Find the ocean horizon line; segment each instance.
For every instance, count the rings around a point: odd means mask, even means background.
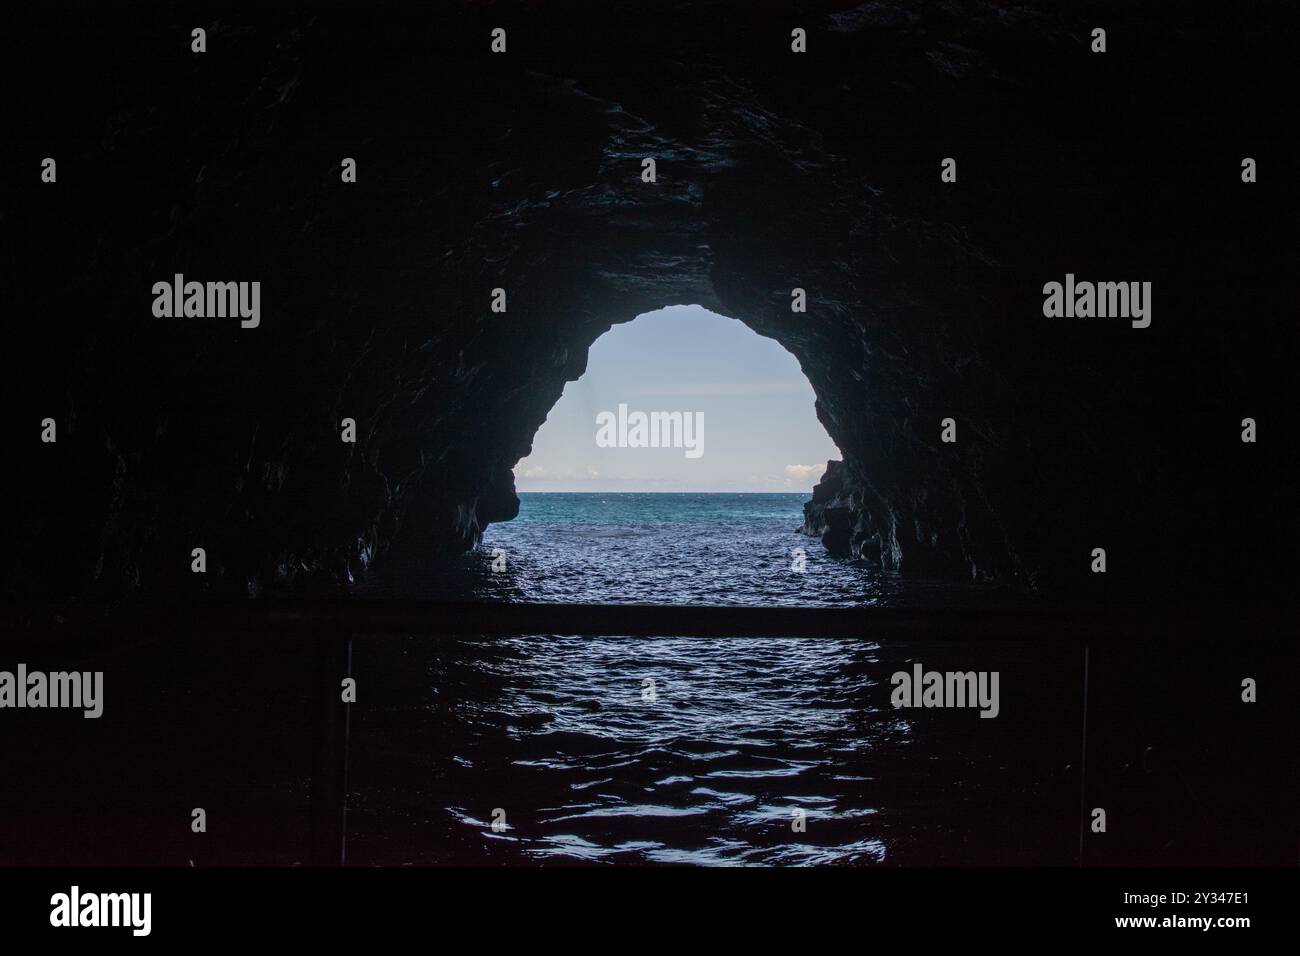
[[[812,494],[812,490],[804,491],[721,491],[717,490],[705,491],[679,490],[632,490],[623,489],[614,491],[595,491],[591,490],[579,491],[553,490],[516,490],[516,494],[545,495],[557,494],[576,495],[608,495],[631,494],[661,494],[665,495],[678,494],[698,495],[705,494],[732,495],[791,495],[804,496]]]

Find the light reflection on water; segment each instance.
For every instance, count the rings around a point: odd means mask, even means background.
[[[437,789],[442,810],[471,836],[496,844],[483,852],[505,858],[699,863],[880,862],[887,856],[873,774],[883,754],[897,754],[906,742],[906,724],[891,711],[881,711],[874,643],[853,640],[538,637],[465,642],[434,676],[440,699],[450,687],[458,695],[443,714],[453,725],[438,736],[456,742],[439,762],[445,774]],[[508,830],[492,832],[492,809],[504,808]],[[803,811],[808,833],[794,831],[795,809]],[[475,696],[469,685],[494,691]]]
[[[748,864],[891,863],[902,841],[907,858],[943,827],[914,813],[939,771],[978,792],[989,779],[970,775],[970,754],[1000,737],[967,720],[944,752],[918,751],[913,715],[889,706],[890,673],[910,659],[915,645],[891,647],[885,661],[872,640],[628,638],[539,635],[506,639],[442,641],[413,638],[401,654],[371,661],[393,682],[407,685],[370,698],[393,701],[385,715],[370,710],[378,741],[364,749],[376,779],[395,781],[384,793],[370,792],[354,806],[355,858],[384,862],[614,862]],[[828,557],[817,541],[797,533],[804,495],[525,495],[520,519],[489,528],[483,546],[449,569],[406,568],[373,583],[371,592],[510,601],[803,606],[973,603],[987,598],[981,590],[948,582],[918,582]],[[795,548],[807,554],[804,574],[790,569]],[[507,829],[492,831],[493,810],[505,810]],[[497,548],[506,554],[506,572],[490,569]],[[794,830],[795,811],[803,811],[806,831]]]
[[[740,864],[1065,864],[1078,845],[1071,807],[1077,807],[1078,655],[1027,643],[956,645],[917,640],[532,636],[446,639],[415,635],[358,643],[353,668],[368,702],[353,714],[353,798],[349,808],[349,859],[358,864],[614,862]],[[998,719],[982,720],[974,709],[895,710],[890,675],[916,663],[948,670],[997,669],[1003,677]],[[506,831],[490,827],[497,808],[505,810]],[[795,809],[805,812],[806,831],[794,830]],[[653,678],[654,700],[642,698]]]

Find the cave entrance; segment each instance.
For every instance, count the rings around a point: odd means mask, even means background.
[[[586,372],[566,388],[535,437],[530,454],[514,468],[521,513],[515,520],[487,528],[482,548],[516,598],[584,603],[631,601],[638,603],[819,603],[814,594],[826,585],[842,600],[844,587],[861,592],[856,570],[845,567],[826,581],[827,562],[819,540],[801,534],[803,505],[838,450],[817,418],[813,388],[792,354],[739,321],[691,305],[667,307],[613,327],[591,346]]]

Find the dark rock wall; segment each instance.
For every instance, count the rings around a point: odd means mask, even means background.
[[[344,587],[385,555],[440,555],[473,546],[484,526],[517,513],[511,470],[600,333],[647,310],[689,301],[735,317],[790,349],[818,392],[817,414],[845,455],[810,507],[809,527],[837,549],[894,567],[1090,596],[1102,585],[1086,571],[1093,546],[1109,549],[1108,589],[1286,592],[1294,523],[1289,491],[1295,299],[1294,178],[1283,145],[1296,49],[1279,2],[1222,14],[1174,5],[880,4],[455,5],[418,10],[380,4],[312,9],[53,8],[14,18],[4,256],[25,296],[11,315],[4,370],[13,389],[6,592],[15,596]],[[1043,318],[1041,286],[1069,272],[1083,279],[1153,281],[1153,324]],[[262,327],[215,319],[154,319],[150,287],[178,272],[197,280],[261,280]],[[189,575],[190,548],[207,548],[209,575]],[[489,53],[488,30],[508,28],[508,55]],[[1088,31],[1108,27],[1110,52],[1090,54]],[[809,54],[789,53],[791,27],[809,30]],[[1259,419],[1260,444],[1239,442],[1242,417]],[[58,444],[38,444],[40,419],[58,419]],[[1259,158],[1260,183],[1240,183],[1244,155]],[[39,183],[39,160],[58,158],[58,184]],[[208,28],[208,53],[190,53],[189,30]],[[939,182],[942,157],[958,159],[958,183]],[[339,182],[341,158],[357,158],[358,183]],[[339,442],[342,417],[357,419],[358,444]],[[656,157],[658,183],[640,182],[642,157]],[[807,314],[789,311],[793,287],[807,289]],[[944,417],[957,420],[958,443],[939,442]],[[496,286],[508,290],[508,313],[488,309]]]

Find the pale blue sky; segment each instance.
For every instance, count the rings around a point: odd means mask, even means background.
[[[614,327],[591,346],[586,374],[570,383],[534,439],[532,453],[514,468],[519,491],[577,491],[808,492],[821,476],[827,460],[841,456],[814,414],[814,393],[794,357],[773,340],[760,336],[740,322],[693,305],[668,307]],[[616,413],[621,402],[629,411],[703,413],[703,455],[689,459],[682,448],[601,448],[596,443],[598,413]]]

